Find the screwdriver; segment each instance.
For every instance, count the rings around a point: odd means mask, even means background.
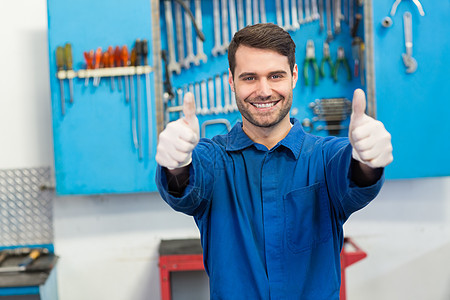
[[[116,67],[120,67],[122,66],[121,61],[121,51],[119,46],[117,46],[115,47],[114,56],[115,65]],[[122,90],[121,77],[118,77],[118,90],[120,91]]]
[[[130,65],[130,62],[128,56],[128,51],[127,46],[124,45],[121,50],[121,59],[124,67],[126,67]],[[127,102],[129,102],[130,94],[128,82],[129,82],[129,76],[124,76],[125,88],[126,103]]]
[[[56,50],[56,59],[57,71],[63,71],[64,69],[64,49],[60,46],[58,46]],[[63,117],[65,114],[65,106],[64,91],[64,87],[63,80],[59,78],[60,82],[61,104],[61,110]]]
[[[102,57],[102,48],[100,47],[96,49],[95,56],[95,62],[94,69],[96,69],[100,68]],[[100,81],[100,77],[98,76],[93,79],[93,85],[97,87],[99,85]]]
[[[95,51],[91,50],[88,52],[84,52],[84,56],[86,61],[86,69],[93,69],[94,67],[94,52]],[[87,87],[89,83],[89,77],[86,77],[85,82],[85,87]]]
[[[64,54],[66,69],[72,71],[73,69],[72,49],[70,42],[65,45],[64,51],[65,49]],[[70,103],[73,103],[73,79],[71,78],[69,78],[69,83],[70,99]]]
[[[109,56],[108,63],[108,67],[113,68],[114,66],[114,62],[115,60],[114,55],[114,51],[112,46],[109,46],[107,52]],[[114,91],[114,78],[112,75],[110,79],[111,81],[111,91]]]
[[[135,149],[138,149],[137,128],[136,125],[135,106],[135,103],[133,99],[133,83],[134,79],[131,75],[129,76],[130,82],[130,105],[131,109],[132,125],[132,132]],[[133,48],[130,55],[130,63],[133,67],[135,65],[136,57],[136,52],[135,48]]]
[[[137,123],[138,143],[139,159],[143,159],[142,142],[142,133],[141,110],[141,99],[140,74],[136,73],[137,90],[136,94],[137,114]],[[138,38],[135,42],[135,55],[136,53],[135,66],[137,67],[141,66],[142,54],[142,47],[141,43],[139,39]],[[136,68],[136,72],[138,69],[139,68]]]
[[[149,145],[149,158],[153,157],[152,156],[152,143],[153,139],[152,130],[153,125],[152,118],[152,105],[150,97],[150,77],[148,72],[145,73],[146,87],[146,93],[147,115],[148,136],[149,142],[148,140]],[[145,39],[141,41],[142,48],[143,64],[144,66],[148,66],[148,41]]]

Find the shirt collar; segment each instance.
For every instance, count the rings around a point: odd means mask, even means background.
[[[299,121],[294,118],[289,119],[293,125],[287,136],[277,144],[274,148],[275,149],[281,145],[285,147],[290,150],[297,160],[299,157],[305,134],[305,133]],[[255,144],[245,133],[242,128],[242,122],[237,122],[228,134],[227,138],[227,142],[226,151],[238,151],[246,148],[250,146]]]

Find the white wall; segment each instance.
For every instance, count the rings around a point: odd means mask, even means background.
[[[78,197],[58,197],[55,201],[54,213],[55,249],[61,259],[58,265],[58,277],[60,300],[91,299],[133,300],[159,299],[159,277],[157,264],[158,254],[157,249],[161,238],[197,237],[198,233],[192,218],[171,211],[156,193]],[[450,295],[450,177],[415,180],[389,181],[378,198],[368,207],[351,217],[345,227],[347,235],[353,237],[356,243],[369,254],[367,258],[348,268],[347,275],[348,299],[412,299],[425,299],[448,300]],[[1,67],[0,78],[0,169],[23,168],[41,166],[53,166],[53,157],[48,63],[46,1],[17,0],[2,2],[0,12]]]

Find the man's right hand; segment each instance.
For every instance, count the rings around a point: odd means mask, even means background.
[[[199,123],[195,113],[195,106],[194,95],[189,92],[184,96],[183,105],[183,109],[184,117],[169,123],[159,136],[159,139],[157,147],[156,160],[158,164],[169,169],[169,170],[181,168],[190,164],[192,160],[192,152],[199,140]]]

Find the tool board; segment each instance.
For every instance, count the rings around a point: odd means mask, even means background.
[[[207,95],[196,100],[202,136],[211,137],[217,134],[223,134],[242,117],[234,108],[224,109],[233,96],[226,84],[228,73],[227,53],[212,55],[215,47],[214,5],[219,4],[219,17],[228,21],[228,41],[231,37],[230,1],[225,1],[228,15],[223,15],[222,1],[201,1],[202,29],[205,39],[202,45],[208,61],[179,68],[179,72],[164,69],[168,63],[160,59],[160,49],[170,54],[166,11],[168,1],[85,1],[65,1],[48,0],[49,34],[49,47],[55,162],[56,188],[58,194],[84,194],[150,192],[156,190],[154,179],[156,164],[155,159],[157,136],[166,123],[179,117],[182,97],[186,91]],[[427,70],[424,61],[429,61],[429,57],[423,57],[419,47],[431,47],[430,39],[414,47],[420,67],[415,74],[404,75],[404,68],[399,58],[404,49],[401,21],[396,20],[405,8],[415,9],[406,1],[402,1],[394,20],[395,24],[385,32],[380,31],[377,20],[385,16],[389,11],[392,1],[383,0],[383,5],[373,5],[370,0],[361,6],[354,0],[353,13],[364,15],[356,34],[364,40],[370,36],[373,41],[373,66],[368,58],[367,70],[375,70],[375,77],[364,73],[354,77],[355,62],[352,58],[352,39],[348,11],[343,7],[342,14],[348,19],[341,21],[341,33],[335,34],[329,42],[331,59],[336,62],[338,48],[342,46],[352,74],[350,81],[342,63],[335,82],[327,65],[318,85],[313,84],[315,72],[311,64],[307,69],[310,84],[306,84],[303,72],[307,42],[313,40],[315,47],[315,55],[319,68],[323,54],[323,43],[328,40],[327,22],[321,31],[319,18],[300,24],[300,28],[288,30],[296,44],[296,60],[299,70],[299,79],[294,90],[291,115],[301,121],[312,134],[346,136],[349,119],[348,103],[355,88],[362,88],[368,91],[369,108],[386,126],[393,135],[395,162],[385,170],[388,178],[403,178],[448,175],[449,167],[437,153],[430,153],[448,144],[439,130],[430,131],[416,116],[430,110],[427,122],[444,127],[443,122],[431,118],[431,103],[426,103],[420,94],[435,98],[434,93],[438,89],[443,93],[433,103],[439,102],[443,108],[448,107],[444,102],[448,97],[443,69]],[[109,77],[102,77],[98,87],[94,87],[91,78],[86,88],[84,78],[73,78],[74,100],[73,105],[65,98],[66,114],[61,116],[60,82],[57,77],[55,53],[57,46],[72,43],[74,69],[86,69],[82,51],[110,45],[127,45],[130,49],[137,38],[149,40],[150,107],[145,100],[147,91],[143,75],[133,75],[134,93],[139,76],[142,129],[142,158],[133,143],[132,121],[130,103],[125,100],[124,92],[111,91]],[[243,9],[239,9],[239,1],[232,1],[236,6],[235,20],[241,12],[246,26],[255,17],[247,11],[254,9],[255,3],[265,3],[266,21],[286,25],[287,14],[292,19],[292,7],[297,1],[253,1],[243,2]],[[192,51],[198,53],[197,35],[192,25],[187,29],[189,19],[182,8],[172,0],[170,10],[175,57],[179,54],[178,42],[184,45],[184,57],[189,54],[187,39],[192,40]],[[322,99],[339,99],[341,118],[337,123],[323,120],[325,102],[317,103]],[[183,38],[176,40],[177,15],[181,10]],[[444,10],[433,9],[445,25],[444,13],[447,6]],[[423,154],[426,145],[420,139],[429,141],[429,155]],[[446,109],[433,112],[444,120]],[[195,0],[186,2],[195,15]],[[420,25],[433,22],[431,17],[426,21],[424,16],[420,21]],[[69,87],[67,78],[63,82],[66,93]],[[449,64],[442,51],[441,62]],[[433,81],[428,71],[437,71]],[[438,49],[431,49],[429,55],[434,56]],[[428,85],[419,84],[425,77]],[[424,9],[432,12],[428,2]],[[317,1],[318,4],[326,5],[326,1]],[[304,5],[302,16],[307,17]],[[435,139],[431,136],[439,131]],[[365,57],[359,62],[364,65]],[[404,129],[407,123],[410,129]]]

